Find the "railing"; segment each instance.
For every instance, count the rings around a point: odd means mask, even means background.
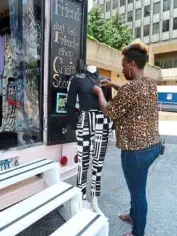
[[[166,102],[159,102],[158,107],[159,105],[159,111],[171,112],[175,112],[176,114],[177,110],[177,103],[172,102],[174,103]]]

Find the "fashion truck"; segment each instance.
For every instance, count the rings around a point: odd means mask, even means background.
[[[0,172],[6,170],[15,166],[37,161],[39,159],[44,158],[56,161],[60,167],[60,178],[64,180],[77,174],[77,151],[75,135],[75,131],[71,130],[68,119],[73,119],[67,116],[66,108],[67,94],[70,79],[72,75],[77,74],[83,69],[86,62],[86,39],[87,17],[87,0],[69,0],[35,0],[23,1],[5,0],[0,2],[0,48],[1,52],[0,57]],[[15,185],[2,189],[0,193],[0,210],[5,208],[31,196],[40,191],[46,187],[40,176],[34,176]],[[156,79],[159,77],[159,69],[147,65],[147,74]]]
[[[75,141],[75,131],[71,130],[67,120],[73,117],[68,117],[66,111],[67,91],[71,75],[78,73],[83,69],[86,59],[87,1],[54,0],[48,1],[39,0],[25,1],[4,0],[0,5],[0,48],[4,55],[0,59],[0,79],[1,83],[0,106],[1,110],[0,125],[0,172],[6,169],[40,159],[44,158],[56,161],[60,166],[61,180],[69,178],[77,173],[77,149]],[[40,191],[45,187],[41,177],[35,176],[5,189],[1,190],[0,201],[0,210],[1,210]]]

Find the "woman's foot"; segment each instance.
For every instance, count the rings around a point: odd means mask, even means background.
[[[119,217],[122,221],[125,221],[131,224],[133,224],[133,220],[130,216],[129,214],[120,214]]]

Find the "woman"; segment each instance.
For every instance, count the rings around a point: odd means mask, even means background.
[[[103,81],[101,86],[111,86],[117,90],[117,94],[111,102],[107,103],[104,97],[101,87],[97,86],[94,86],[93,91],[98,97],[101,109],[105,114],[113,119],[116,127],[116,131],[117,147],[121,149],[121,157],[122,167],[126,182],[130,193],[131,201],[131,205],[130,214],[119,216],[123,220],[127,220],[133,223],[132,232],[124,235],[125,236],[143,236],[145,232],[147,209],[146,186],[148,171],[149,167],[160,154],[162,146],[160,141],[160,137],[158,129],[158,105],[156,84],[148,78],[144,78],[144,68],[146,63],[148,50],[146,46],[140,42],[135,42],[126,47],[122,50],[123,58],[122,63],[124,75],[127,81],[127,83],[121,87],[109,81]]]

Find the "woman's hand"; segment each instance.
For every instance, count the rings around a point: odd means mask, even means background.
[[[102,89],[99,87],[100,86],[94,85],[93,89],[93,93],[97,95],[97,97],[100,93],[101,91],[102,93]]]
[[[100,86],[105,87],[111,87],[112,85],[111,81],[110,81],[106,79],[105,80],[101,80],[100,82]]]
[[[93,93],[97,95],[101,111],[103,112],[105,116],[108,116],[109,114],[107,107],[107,102],[103,93],[102,88],[96,85],[94,85],[93,89]]]
[[[109,87],[110,88],[111,87],[118,91],[122,85],[123,84],[118,84],[114,83],[109,80],[105,80],[107,79],[100,81],[100,86],[103,87]]]

